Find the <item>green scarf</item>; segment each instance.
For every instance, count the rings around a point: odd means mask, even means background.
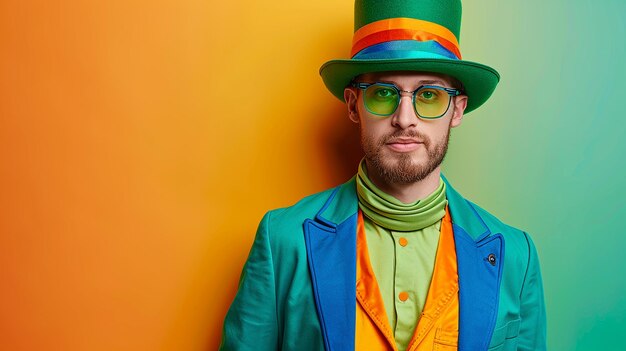
[[[375,223],[380,226],[395,231],[412,231],[419,230],[434,224],[444,217],[447,200],[445,194],[445,183],[440,179],[439,187],[431,194],[425,198],[409,204],[403,203],[394,197],[378,189],[368,177],[365,165],[365,160],[362,160],[359,166],[356,181],[359,206],[363,213]]]

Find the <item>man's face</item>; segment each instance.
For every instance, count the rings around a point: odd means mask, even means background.
[[[399,105],[391,116],[385,117],[370,113],[363,104],[363,92],[356,88],[346,88],[344,95],[349,111],[350,119],[360,125],[361,142],[369,172],[374,176],[389,184],[407,184],[421,181],[439,167],[446,153],[451,128],[460,125],[467,100],[466,96],[453,97],[448,110],[441,118],[432,120],[419,119],[414,110],[410,93],[402,93]],[[412,72],[381,72],[361,75],[354,81],[370,83],[379,82],[392,83],[402,90],[412,91],[423,85],[435,85],[456,89],[449,78],[443,75]]]

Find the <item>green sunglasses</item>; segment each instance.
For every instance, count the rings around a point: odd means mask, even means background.
[[[413,91],[406,91],[399,89],[395,84],[377,82],[373,83],[353,82],[351,86],[364,90],[364,104],[366,108],[370,113],[381,116],[390,116],[395,112],[400,102],[401,92],[411,93],[414,110],[418,117],[425,119],[437,119],[442,117],[449,109],[451,98],[462,94],[461,90],[432,85],[423,85]]]

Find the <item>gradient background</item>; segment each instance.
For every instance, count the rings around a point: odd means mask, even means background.
[[[267,209],[290,205],[303,196],[339,184],[354,174],[360,154],[356,130],[346,117],[345,107],[325,90],[317,71],[327,59],[348,57],[352,33],[352,1],[205,1],[119,0],[101,1],[1,0],[0,15],[0,350],[215,350],[219,342],[222,320],[235,293],[239,275],[259,221]],[[531,232],[540,253],[547,300],[550,350],[623,350],[626,303],[625,160],[626,4],[623,0],[475,1],[465,2],[461,43],[464,58],[497,67],[503,78],[491,100],[454,131],[444,172],[460,192],[510,224]]]

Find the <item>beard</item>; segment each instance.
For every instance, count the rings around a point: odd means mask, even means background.
[[[408,130],[398,130],[377,140],[371,137],[361,134],[361,142],[364,153],[369,166],[373,167],[385,182],[389,184],[408,184],[417,182],[423,180],[435,170],[443,161],[447,152],[451,127],[448,125],[448,129],[443,138],[434,142],[429,137],[414,129]],[[421,163],[416,163],[413,159],[412,153],[394,153],[391,155],[385,155],[384,150],[386,143],[399,137],[414,138],[421,140],[426,150],[427,158],[425,162]]]

